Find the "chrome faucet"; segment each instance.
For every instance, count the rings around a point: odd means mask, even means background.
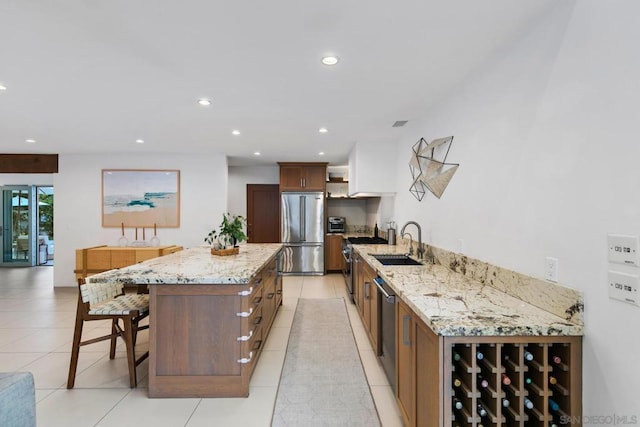
[[[406,234],[407,235],[408,235],[410,240],[409,245],[408,254],[409,256],[413,255],[413,248],[412,244],[413,244],[412,236],[411,234],[407,232],[408,233],[403,233],[401,234],[401,238],[404,238]]]
[[[415,225],[418,231],[418,242],[417,255],[419,259],[423,259],[424,255],[424,250],[422,247],[421,232],[421,228],[419,224],[417,222],[413,221],[408,221],[402,228],[400,232],[400,233],[402,237],[405,233],[405,229],[408,225],[412,224]]]

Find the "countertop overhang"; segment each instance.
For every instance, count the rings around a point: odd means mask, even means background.
[[[276,256],[282,247],[282,243],[247,243],[240,246],[240,254],[228,256],[216,256],[211,254],[209,247],[198,247],[188,249],[119,269],[111,270],[88,277],[87,281],[91,283],[121,283],[125,285],[146,285],[169,284],[175,285],[186,284],[192,285],[205,284],[209,285],[220,284],[248,284],[259,271]]]
[[[392,253],[406,253],[406,247],[397,245],[354,245],[354,250],[358,252],[368,264],[374,268],[396,293],[398,297],[410,307],[433,332],[441,336],[583,336],[583,326],[569,321],[499,290],[489,285],[481,283],[438,264],[425,264],[417,266],[384,266],[369,254]]]

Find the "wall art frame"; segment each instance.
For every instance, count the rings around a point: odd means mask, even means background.
[[[180,226],[180,170],[106,169],[102,169],[102,227],[143,227],[176,228]]]

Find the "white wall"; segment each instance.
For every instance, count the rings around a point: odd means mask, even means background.
[[[345,217],[346,225],[351,226],[358,225],[362,226],[367,225],[366,199],[331,199],[327,201],[327,216],[340,216]]]
[[[228,198],[227,203],[229,212],[241,215],[246,217],[246,184],[279,184],[279,166],[253,166],[249,167],[239,166],[228,166]]]
[[[4,174],[0,173],[0,186],[11,185],[28,185],[45,186],[49,186],[53,185],[53,174]]]
[[[102,169],[180,169],[180,228],[158,228],[158,236],[162,245],[174,244],[189,247],[201,245],[207,233],[218,225],[227,207],[227,168],[225,155],[166,155],[162,154],[132,155],[110,154],[106,155],[59,155],[59,173],[54,175],[55,207],[55,219],[54,228],[56,247],[55,251],[54,286],[74,286],[75,249],[105,244],[116,245],[120,236],[120,228],[103,228],[101,224],[101,201]],[[133,240],[133,230],[127,230],[129,239]]]
[[[559,282],[582,290],[585,296],[584,383],[584,415],[640,415],[640,365],[636,362],[640,349],[640,308],[607,298],[607,269],[623,269],[607,262],[606,235],[610,232],[640,235],[640,148],[638,126],[640,119],[640,57],[638,53],[640,2],[629,0],[600,1],[586,0],[578,2],[562,2],[527,36],[499,54],[417,123],[413,121],[398,144],[399,155],[396,212],[400,225],[411,219],[421,222],[427,242],[456,251],[462,238],[467,255],[542,278],[544,257],[549,256],[559,258]],[[409,194],[410,177],[406,163],[412,144],[422,136],[428,139],[454,134],[455,138],[448,159],[462,165],[440,200],[429,194],[420,203]]]

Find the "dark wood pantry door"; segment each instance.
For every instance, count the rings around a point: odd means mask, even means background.
[[[279,229],[279,184],[247,184],[247,234],[249,243],[275,243],[280,242]]]

